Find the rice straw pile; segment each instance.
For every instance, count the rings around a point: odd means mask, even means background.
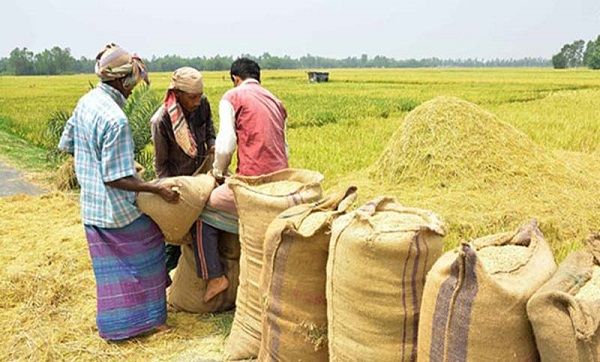
[[[339,182],[335,189],[341,189],[350,183],[358,186],[360,198],[364,200],[382,194],[395,196],[406,206],[430,209],[442,216],[450,227],[446,248],[451,249],[463,239],[469,239],[512,229],[533,217],[537,218],[546,237],[550,241],[559,260],[572,250],[579,247],[581,242],[591,231],[600,229],[600,200],[597,193],[600,188],[600,171],[598,155],[572,152],[553,152],[536,145],[525,134],[474,104],[452,97],[438,97],[421,105],[408,114],[377,162],[367,169],[350,175]]]
[[[214,316],[200,316],[183,313],[169,313],[168,323],[175,328],[169,332],[120,343],[107,343],[98,336],[95,321],[95,287],[92,269],[77,202],[61,194],[57,193],[39,197],[19,196],[0,198],[0,296],[0,328],[3,332],[3,340],[0,346],[0,360],[124,360],[143,361],[161,359],[187,360],[220,357],[225,336],[229,329],[232,317],[231,313]]]
[[[65,191],[73,190],[79,187],[75,172],[74,165],[74,159],[71,155],[65,161],[56,171],[54,177],[55,178],[54,183],[58,190]]]

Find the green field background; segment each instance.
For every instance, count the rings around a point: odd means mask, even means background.
[[[590,153],[600,148],[600,122],[598,118],[600,102],[600,73],[584,69],[560,71],[548,69],[441,69],[355,70],[332,70],[330,83],[309,84],[305,72],[300,70],[263,71],[263,84],[284,101],[289,112],[288,129],[292,166],[319,170],[325,174],[328,183],[333,182],[339,177],[367,166],[374,162],[402,121],[404,114],[419,104],[436,96],[456,96],[475,103],[496,114],[500,119],[512,124],[527,134],[537,143],[547,148]],[[46,148],[52,146],[45,143],[44,132],[47,120],[53,112],[59,110],[72,111],[77,101],[98,79],[93,75],[0,77],[0,129]],[[232,86],[227,72],[204,72],[205,92],[212,104],[214,119],[218,121],[217,106],[221,95]],[[170,73],[151,73],[152,88],[161,95],[168,85]]]
[[[464,240],[514,228],[535,216],[559,263],[571,251],[580,247],[590,231],[600,230],[600,88],[600,72],[578,69],[560,71],[549,69],[371,69],[333,70],[329,83],[311,84],[302,70],[263,71],[263,84],[284,101],[288,111],[288,139],[291,149],[291,166],[316,170],[324,173],[326,191],[343,189],[351,185],[358,186],[359,204],[378,195],[392,195],[405,205],[433,210],[446,221],[448,228],[445,244],[447,250]],[[95,303],[94,280],[75,196],[64,192],[53,192],[39,197],[16,196],[0,199],[0,236],[4,235],[0,260],[5,267],[0,272],[0,327],[7,332],[7,342],[0,350],[0,360],[192,360],[199,358],[221,358],[224,341],[229,332],[232,314],[200,315],[169,312],[169,324],[175,327],[171,333],[118,344],[102,342],[95,328]],[[383,167],[381,154],[395,152],[395,140],[403,134],[397,131],[414,108],[437,96],[454,96],[472,102],[498,116],[488,118],[490,132],[510,128],[508,135],[520,139],[549,163],[539,171],[526,161],[513,163],[518,172],[509,174],[501,168],[486,181],[479,177],[486,169],[449,180],[435,174],[447,175],[467,167],[473,160],[466,157],[452,164],[437,164],[422,172],[429,177],[380,179],[374,176]],[[52,171],[58,166],[44,156],[55,146],[46,135],[47,122],[54,111],[71,112],[79,98],[98,81],[94,75],[0,77],[0,159],[19,168]],[[421,156],[433,149],[441,161],[450,159],[454,151],[491,141],[490,133],[479,132],[488,136],[479,138],[461,128],[461,114],[453,114],[455,129],[442,129],[440,120],[430,128],[447,132],[437,137],[430,132],[413,133],[424,146],[424,151],[411,149],[412,155]],[[214,119],[218,122],[217,105],[222,94],[232,86],[227,72],[205,72],[205,91],[212,105]],[[481,158],[483,162],[518,156],[511,147],[496,143],[489,145],[495,157]],[[163,95],[169,80],[170,73],[151,73],[152,90]],[[527,135],[528,139],[510,127],[498,127],[499,121],[505,121]],[[421,130],[429,126],[428,120],[419,119]],[[411,169],[421,176],[421,163]]]

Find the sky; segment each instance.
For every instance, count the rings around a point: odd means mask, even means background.
[[[93,58],[106,43],[114,42],[146,58],[171,54],[188,57],[221,55],[262,54],[300,56],[308,54],[339,58],[367,54],[371,57],[381,55],[399,59],[437,57],[442,58],[477,58],[482,59],[536,57],[549,58],[565,44],[578,39],[591,40],[600,35],[600,0],[373,0],[285,1],[281,0],[207,1],[198,0],[180,1],[104,0],[2,0],[3,15],[0,24],[0,57],[7,56],[14,47],[26,47],[35,52],[55,46],[69,47],[74,56]]]

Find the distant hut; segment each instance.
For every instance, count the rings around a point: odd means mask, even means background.
[[[308,77],[310,82],[328,82],[329,78],[329,72],[323,72],[309,71],[308,73],[307,71]]]

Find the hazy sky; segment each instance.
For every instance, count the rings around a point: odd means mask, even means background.
[[[179,1],[105,0],[3,0],[0,27],[0,56],[6,56],[15,47],[28,47],[36,52],[53,46],[70,47],[75,56],[94,57],[106,42],[112,41],[143,56],[178,54],[182,56],[260,54],[268,52],[274,55],[288,54],[295,57],[307,54],[335,57],[358,56],[362,53],[400,58],[419,58],[436,56],[444,58],[549,57],[565,43],[581,38],[588,40],[600,35],[600,0],[367,0],[325,1],[309,0],[289,2],[280,0],[208,1],[195,0]]]

